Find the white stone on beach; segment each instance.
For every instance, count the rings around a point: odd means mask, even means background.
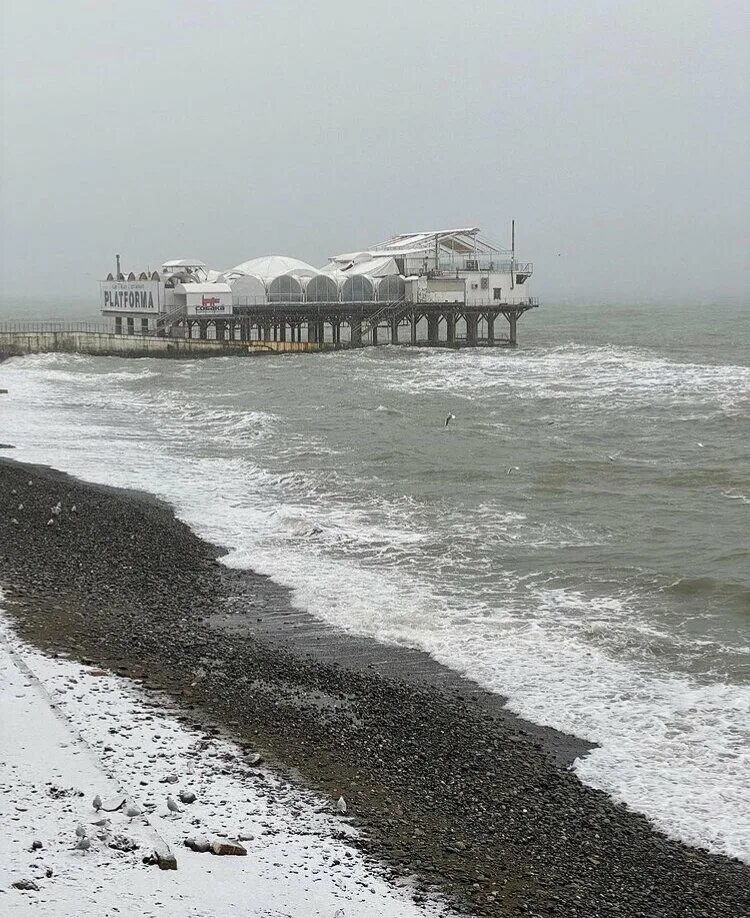
[[[120,809],[125,804],[126,800],[125,796],[120,794],[103,801],[101,807],[103,810],[111,812]]]
[[[340,796],[337,801],[336,805],[336,809],[339,814],[345,814],[347,811],[347,805],[343,797],[344,796]]]
[[[62,510],[62,506],[61,502],[58,502],[55,506],[51,508],[51,513],[55,516],[59,515],[60,514]]]
[[[48,521],[47,525],[48,527],[54,525],[54,519],[50,518]]]

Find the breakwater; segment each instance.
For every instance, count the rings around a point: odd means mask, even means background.
[[[267,353],[295,353],[322,350],[321,346],[313,342],[261,341],[202,340],[156,336],[126,335],[86,330],[41,330],[0,331],[0,358],[53,352],[85,354],[95,356],[192,358],[219,356],[249,356]]]

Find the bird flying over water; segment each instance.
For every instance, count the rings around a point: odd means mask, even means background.
[[[451,420],[455,419],[455,415],[451,413],[449,413],[446,418],[445,421],[444,426],[447,428]]]

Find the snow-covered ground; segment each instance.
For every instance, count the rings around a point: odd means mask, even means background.
[[[150,701],[134,683],[70,661],[46,657],[18,639],[0,610],[0,913],[11,918],[22,915],[88,918],[143,916],[186,918],[288,918],[375,918],[420,918],[445,914],[438,904],[418,906],[411,900],[411,888],[396,886],[375,872],[340,833],[353,837],[354,831],[335,810],[335,804],[294,787],[264,768],[249,768],[247,755],[235,745],[182,725],[158,699]],[[191,851],[182,844],[189,836],[242,839],[248,856],[219,856]],[[120,793],[143,810],[143,815],[128,820],[124,810],[98,814],[91,803],[97,793],[106,803]],[[178,870],[163,870],[143,863],[141,858],[167,845],[177,857]],[[165,800],[189,789],[197,800],[171,815]],[[92,843],[88,851],[74,850],[79,822]],[[109,846],[117,835],[136,842],[139,848],[127,852]],[[20,890],[11,884],[30,879],[39,890]],[[94,824],[107,817],[109,825]]]

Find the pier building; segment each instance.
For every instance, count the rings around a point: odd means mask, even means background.
[[[334,255],[320,268],[289,256],[270,255],[252,258],[225,270],[215,270],[195,258],[166,261],[159,270],[123,273],[118,255],[116,270],[101,282],[101,312],[112,320],[116,334],[166,335],[175,338],[214,339],[237,342],[299,342],[322,347],[355,347],[384,343],[455,347],[517,344],[517,319],[538,304],[529,291],[534,265],[516,258],[514,226],[510,249],[492,244],[474,227],[401,234],[368,248]]]

